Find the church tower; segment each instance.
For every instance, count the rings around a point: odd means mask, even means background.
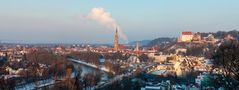
[[[139,42],[137,42],[135,47],[134,52],[135,52],[138,57],[140,53],[140,47]]]
[[[138,48],[140,47],[139,42],[137,42],[135,47],[135,51],[139,52],[137,51],[141,50]]]
[[[114,50],[117,51],[119,50],[119,46],[118,37],[118,31],[116,27],[116,31],[114,37]]]

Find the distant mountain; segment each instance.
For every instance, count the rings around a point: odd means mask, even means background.
[[[162,37],[158,38],[157,38],[149,42],[147,46],[152,46],[165,44],[170,43],[176,41],[176,38]]]
[[[137,41],[129,42],[128,45],[136,45],[137,42],[139,42],[140,46],[144,46],[148,47],[149,46],[162,45],[168,43],[170,43],[176,40],[176,38],[162,37],[158,38],[157,38],[153,40],[145,40]]]
[[[149,44],[149,42],[153,41],[151,40],[140,40],[142,41],[137,41],[129,42],[129,45],[136,45],[137,42],[139,42],[140,46],[144,46]]]

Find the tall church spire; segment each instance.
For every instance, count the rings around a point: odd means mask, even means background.
[[[116,27],[116,31],[114,37],[114,50],[117,51],[119,50],[119,46],[118,37],[118,31]]]
[[[137,42],[134,50],[137,56],[139,56],[140,52],[140,47],[139,42]]]

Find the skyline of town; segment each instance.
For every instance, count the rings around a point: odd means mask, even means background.
[[[0,89],[31,90],[39,90],[43,89],[50,90],[125,90],[172,90],[206,90],[204,89],[221,90],[234,89],[238,88],[239,83],[238,78],[239,78],[238,65],[239,37],[239,31],[220,32],[210,33],[205,33],[186,31],[179,33],[181,35],[175,39],[169,38],[160,38],[150,41],[148,44],[140,46],[139,42],[129,45],[125,45],[119,42],[119,35],[118,30],[116,30],[113,39],[114,45],[109,46],[109,45],[70,44],[66,45],[62,44],[45,44],[41,45],[35,44],[16,44],[0,43]]]

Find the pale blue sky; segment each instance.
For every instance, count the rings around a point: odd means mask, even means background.
[[[153,39],[159,37],[175,37],[179,36],[179,32],[183,31],[206,32],[212,32],[220,30],[228,30],[239,29],[239,0],[116,0],[47,0],[0,0],[0,40],[3,41],[17,42],[36,43],[112,43],[114,32],[108,28],[94,21],[82,18],[90,12],[92,8],[98,7],[102,7],[108,12],[110,12],[112,16],[117,22],[131,41],[149,39]],[[123,39],[120,43],[124,43]]]

